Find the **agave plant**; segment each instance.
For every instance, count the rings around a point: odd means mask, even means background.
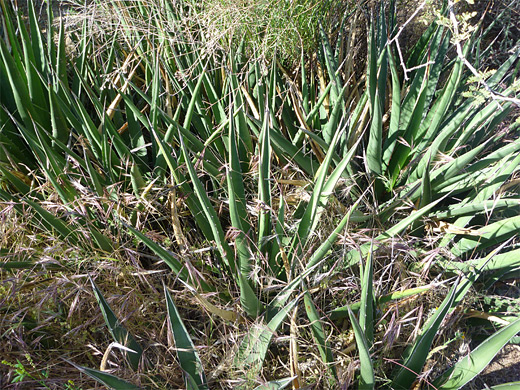
[[[112,252],[116,247],[110,231],[123,230],[137,238],[159,257],[205,309],[224,321],[250,324],[236,351],[233,369],[244,374],[244,388],[258,382],[275,331],[286,331],[291,337],[289,358],[290,376],[257,388],[303,387],[298,367],[298,308],[303,305],[313,342],[327,370],[327,381],[332,388],[340,382],[333,350],[327,338],[327,323],[348,317],[355,338],[360,365],[358,388],[369,389],[386,385],[396,389],[411,389],[421,375],[436,336],[445,320],[480,281],[499,280],[518,265],[519,198],[514,179],[520,165],[518,126],[500,132],[496,129],[512,111],[514,101],[465,94],[470,77],[465,61],[477,61],[484,33],[477,29],[464,45],[463,57],[450,58],[452,32],[440,23],[432,23],[404,61],[398,53],[399,35],[394,2],[380,8],[370,25],[365,89],[348,81],[355,77],[352,60],[343,49],[352,44],[346,25],[352,14],[347,14],[339,26],[340,36],[332,43],[323,27],[320,36],[319,70],[315,73],[302,57],[301,81],[295,81],[276,59],[265,72],[260,61],[244,62],[245,41],[236,52],[205,55],[204,45],[189,39],[196,26],[183,17],[183,9],[168,2],[133,7],[131,1],[121,1],[110,10],[121,21],[121,28],[102,44],[109,49],[93,57],[96,41],[88,37],[86,24],[77,38],[79,45],[75,58],[67,58],[63,24],[54,45],[53,27],[43,37],[31,2],[29,8],[29,33],[22,18],[1,1],[7,33],[0,42],[2,95],[0,149],[1,198],[19,208],[25,203],[35,211],[34,224],[53,232],[70,245]],[[375,326],[384,303],[430,289],[428,285],[397,292],[373,287],[378,264],[374,259],[402,235],[416,240],[439,235],[433,262],[421,272],[450,276],[458,274],[442,304],[432,313],[385,382],[374,364],[385,358],[376,346]],[[509,321],[464,359],[425,385],[432,388],[455,389],[469,382],[520,329],[520,319]],[[173,300],[165,286],[166,307],[187,389],[210,388],[199,357]],[[313,297],[314,275],[326,267],[330,278],[349,269],[359,275],[361,295],[358,302],[345,302],[324,312]],[[153,187],[167,188],[176,251],[169,250],[145,234],[142,219]],[[111,335],[135,371],[147,366],[142,347],[123,327],[97,287],[91,283]],[[484,80],[487,86],[505,97],[517,94],[518,46],[500,68]],[[201,238],[211,245],[212,266],[208,266],[190,249],[184,225],[192,222]],[[49,212],[43,205],[46,194],[37,188],[31,172],[50,183],[63,207],[61,215]],[[337,242],[349,225],[350,231],[370,229],[369,242],[342,249]],[[78,366],[80,370],[113,389],[137,387],[110,374]],[[85,191],[94,196],[110,220],[100,220],[95,210],[80,207]],[[422,258],[433,254],[420,245],[410,247],[418,261],[409,268],[419,270]],[[298,197],[294,206],[286,192],[295,184],[304,187],[308,195]],[[137,20],[150,22],[154,32],[152,37],[135,27]],[[338,183],[347,183],[343,204],[338,200]],[[218,301],[209,302],[203,294],[217,292]],[[190,217],[180,217],[177,207],[185,207]],[[129,192],[136,202],[124,205]],[[111,78],[96,77],[99,73],[118,76]],[[440,13],[454,12],[446,4]]]

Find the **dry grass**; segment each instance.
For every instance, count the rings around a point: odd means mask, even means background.
[[[43,237],[29,225],[31,214],[20,217],[4,203],[2,213],[2,245],[10,254],[3,261],[13,261],[13,255],[30,264],[26,270],[0,270],[3,286],[0,296],[0,331],[3,336],[0,353],[9,364],[21,363],[27,375],[22,385],[11,384],[16,376],[15,370],[3,363],[0,367],[6,389],[40,388],[63,389],[69,383],[71,389],[90,389],[95,384],[62,359],[66,358],[83,366],[103,368],[135,383],[156,383],[153,388],[182,388],[183,380],[166,320],[167,315],[162,290],[162,282],[170,287],[177,306],[198,350],[212,388],[233,389],[248,375],[236,371],[231,365],[239,342],[254,323],[228,323],[208,312],[192,294],[172,278],[164,264],[141,246],[137,246],[123,233],[117,239],[120,243],[119,249],[111,254],[72,248],[53,237]],[[341,239],[343,246],[329,256],[336,259],[334,265],[313,275],[312,299],[320,306],[329,342],[335,356],[340,383],[351,384],[358,366],[354,337],[347,320],[332,321],[328,316],[329,310],[360,300],[360,277],[351,268],[341,272],[341,257],[355,245],[369,241],[374,232],[349,233]],[[374,359],[379,362],[378,372],[383,375],[393,369],[406,345],[414,339],[433,308],[442,301],[444,287],[440,286],[425,295],[414,296],[379,308],[384,311],[375,327]],[[380,248],[376,254],[376,269],[374,289],[377,297],[396,290],[424,285],[432,280],[408,271],[408,263],[422,260],[411,256],[407,243],[410,238],[404,237],[391,246]],[[134,373],[127,368],[122,355],[114,348],[106,355],[112,341],[91,288],[89,277],[94,280],[123,324],[144,348],[148,365]],[[306,383],[318,383],[318,388],[329,388],[323,378],[324,366],[316,350],[305,314],[301,309],[296,317],[300,368]],[[265,367],[265,381],[289,375],[285,363],[289,347],[289,327],[287,323],[275,334]],[[158,207],[153,212],[141,218],[149,236],[167,245],[174,232],[159,221],[168,218],[168,208],[160,205],[158,196],[150,202]],[[461,339],[452,340],[460,316],[454,313],[435,345],[441,345],[449,341],[448,350],[457,349]],[[446,350],[442,349],[429,360],[433,372],[438,372],[450,362],[444,358]],[[192,252],[205,247],[196,234],[186,234]],[[333,226],[338,212],[332,206],[325,217],[324,227]],[[218,305],[218,296],[207,295],[206,299]],[[275,291],[279,282],[271,280],[261,282],[271,284]],[[226,281],[222,280],[218,291],[226,291]],[[188,217],[183,217],[185,229],[191,224]],[[288,204],[287,215],[292,215],[294,206]],[[198,255],[201,262],[209,260],[203,253]],[[234,287],[228,285],[229,293],[234,295]],[[159,385],[155,376],[162,377]],[[49,205],[49,210],[60,210]]]

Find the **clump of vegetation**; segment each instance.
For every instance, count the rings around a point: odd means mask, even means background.
[[[279,0],[245,1],[223,0],[203,2],[193,2],[192,6],[195,11],[195,17],[205,35],[204,39],[212,42],[225,51],[238,49],[237,44],[245,44],[245,56],[249,58],[273,60],[275,54],[284,62],[293,65],[298,62],[302,54],[311,55],[319,50],[319,24],[321,23],[327,31],[338,27],[344,14],[356,8],[352,1],[335,1],[297,0],[293,1]]]
[[[510,120],[518,106],[520,46],[511,40],[507,58],[491,71],[479,69],[484,40],[493,28],[470,28],[451,0],[438,5],[438,16],[406,54],[402,41],[407,22],[396,23],[396,2],[380,2],[369,10],[358,4],[338,15],[333,33],[311,13],[296,24],[310,37],[318,34],[318,67],[309,67],[305,57],[290,73],[279,61],[264,62],[239,43],[256,44],[259,25],[242,23],[235,34],[216,34],[211,28],[227,30],[225,17],[213,26],[209,17],[221,3],[162,2],[121,1],[109,4],[113,19],[85,19],[81,28],[70,33],[48,13],[47,30],[42,34],[34,7],[29,3],[27,20],[1,0],[5,33],[0,42],[0,123],[1,277],[1,332],[10,341],[1,347],[5,386],[23,383],[44,388],[84,389],[95,381],[113,389],[162,388],[302,388],[315,384],[320,388],[457,389],[469,383],[520,330],[518,298],[489,301],[488,297],[511,285],[520,265],[519,228],[520,123]],[[356,75],[349,22],[368,19],[366,73]],[[282,26],[277,17],[287,15],[283,6],[253,12],[265,26]],[[462,332],[475,320],[480,321],[478,346],[470,345],[472,332]],[[291,38],[281,30],[272,30],[273,36],[288,42],[284,56],[294,56]],[[294,11],[300,2],[279,3]],[[226,50],[207,51],[217,44]],[[118,28],[104,29],[115,20]]]

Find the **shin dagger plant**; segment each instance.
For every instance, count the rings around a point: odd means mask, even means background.
[[[92,292],[113,341],[101,359],[100,370],[91,368],[97,357],[79,363],[71,352],[63,362],[112,389],[169,388],[182,385],[159,373],[156,344],[175,350],[183,388],[303,389],[316,381],[318,388],[457,389],[469,383],[520,330],[520,311],[491,314],[468,306],[514,276],[520,266],[519,229],[520,126],[516,120],[520,45],[512,42],[506,59],[494,70],[481,74],[478,65],[494,27],[477,24],[467,37],[457,31],[457,4],[441,2],[437,16],[405,56],[400,46],[402,30],[397,19],[398,1],[355,3],[323,25],[316,22],[316,58],[303,52],[300,65],[287,70],[275,56],[269,63],[251,54],[256,41],[247,35],[227,37],[238,44],[208,52],[207,20],[192,17],[205,11],[187,1],[99,2],[96,9],[108,19],[87,19],[75,33],[55,24],[49,1],[47,31],[41,30],[34,4],[29,0],[27,19],[2,0],[0,143],[0,201],[28,219],[30,228],[54,238],[80,256],[92,252],[108,258],[138,258],[138,274],[162,299],[155,314],[165,326],[154,340],[130,331],[132,318],[125,322],[107,294],[112,296],[96,266],[82,261],[78,271]],[[454,363],[438,358],[438,354],[462,341],[446,324],[462,324],[470,316],[483,318],[487,337]],[[188,315],[173,289],[182,290],[209,328],[226,329],[229,351],[222,340],[202,349],[204,334]],[[357,75],[351,50],[361,20],[368,20],[366,72]],[[41,266],[36,256],[28,260],[13,259],[15,249],[2,250],[1,278]],[[68,261],[45,270],[51,279],[75,268]],[[113,34],[99,33],[117,19]],[[484,92],[473,89],[476,71]],[[17,318],[10,305],[2,313]],[[500,24],[503,13],[492,23]]]

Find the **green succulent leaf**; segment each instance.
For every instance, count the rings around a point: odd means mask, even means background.
[[[495,333],[483,342],[474,350],[434,381],[431,388],[440,390],[459,389],[478,375],[493,359],[496,355],[510,339],[520,332],[520,317]]]
[[[164,293],[166,298],[168,314],[168,319],[175,343],[179,362],[185,374],[186,384],[187,388],[199,390],[209,389],[200,358],[188,332],[184,324],[169,292],[164,285]]]
[[[360,325],[352,311],[348,309],[349,316],[354,332],[358,349],[361,367],[360,368],[360,378],[358,388],[361,390],[369,390],[374,389],[375,383],[375,378],[373,365],[370,353],[369,341],[367,339]]]
[[[125,328],[118,319],[101,292],[95,284],[93,280],[91,279],[92,286],[95,296],[104,318],[107,326],[111,334],[115,341],[129,349],[124,351],[125,356],[133,369],[137,370],[142,359],[143,355],[143,351],[133,336]]]
[[[292,381],[295,378],[285,378],[283,379],[271,381],[265,384],[255,387],[255,389],[253,390],[281,390],[285,388],[289,385],[290,385]]]
[[[252,326],[241,343],[237,354],[234,360],[234,367],[246,370],[250,374],[252,378],[256,378],[262,367],[265,357],[273,336],[289,313],[299,300],[299,298],[295,298],[285,306],[267,323],[259,323]]]
[[[67,360],[66,361],[72,365],[81,372],[87,375],[101,384],[113,390],[140,390],[142,387],[137,386],[108,373],[100,371],[77,365]]]

